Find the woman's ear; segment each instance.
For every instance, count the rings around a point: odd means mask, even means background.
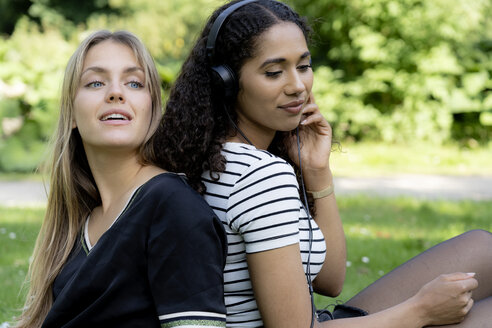
[[[77,128],[77,125],[75,119],[73,119],[72,122],[72,129],[73,129]]]

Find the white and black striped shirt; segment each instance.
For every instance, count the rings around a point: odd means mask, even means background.
[[[225,302],[227,309],[227,327],[259,327],[263,325],[254,297],[246,261],[246,254],[264,251],[299,243],[305,272],[309,248],[309,224],[307,216],[299,197],[298,184],[292,167],[288,163],[266,151],[257,149],[253,146],[240,143],[225,143],[222,152],[227,161],[225,171],[219,174],[219,180],[212,179],[208,171],[201,176],[207,188],[205,198],[222,222],[226,230],[228,239],[228,254],[224,274],[225,292]],[[326,246],[322,232],[311,217],[313,233],[311,256],[311,276],[313,280],[319,272],[324,262],[326,250]]]

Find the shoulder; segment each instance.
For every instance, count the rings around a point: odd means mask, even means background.
[[[163,173],[152,178],[139,189],[135,199],[135,203],[139,202],[144,207],[154,213],[154,217],[163,218],[168,222],[179,222],[184,225],[194,225],[214,221],[215,215],[201,195],[199,194],[187,184],[186,179],[183,175],[172,173]]]
[[[236,170],[241,177],[237,182],[243,179],[246,179],[252,175],[259,176],[257,175],[276,173],[283,173],[294,176],[294,171],[291,165],[281,158],[276,156],[265,150],[261,150],[249,145],[234,143],[226,143],[222,151],[226,159],[227,167],[228,170]]]
[[[284,160],[276,156],[265,150],[257,149],[255,146],[239,143],[228,142],[223,145],[222,152],[227,159],[236,160],[241,160],[247,163],[253,163],[259,161],[267,161],[278,160],[282,161],[286,163]]]
[[[246,157],[242,163],[246,162],[248,166],[241,169],[235,181],[231,183],[227,199],[226,214],[226,222],[232,230],[242,235],[246,246],[246,252],[251,253],[268,250],[296,243],[299,241],[298,235],[299,231],[299,197],[297,180],[292,166],[284,160],[266,151],[258,150],[251,146],[235,147],[233,156],[226,156],[228,175],[233,171],[233,167],[238,165],[238,158]],[[226,152],[232,150],[225,148]]]
[[[189,202],[188,198],[194,201],[198,199],[198,202],[202,202],[199,194],[188,185],[185,175],[181,174],[167,172],[155,176],[142,185],[139,190],[138,193],[141,198],[145,198],[149,200],[155,200],[159,202],[164,202],[177,201],[178,203]]]
[[[238,173],[238,178],[236,181],[236,188],[241,185],[248,184],[252,182],[260,182],[266,180],[286,180],[290,181],[294,184],[297,184],[293,167],[283,159],[274,155],[267,151],[258,149],[253,146],[241,144],[225,143],[223,151],[226,158],[228,170],[242,164],[242,168]]]

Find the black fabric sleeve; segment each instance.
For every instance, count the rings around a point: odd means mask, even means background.
[[[156,306],[156,311],[162,327],[172,327],[184,322],[191,326],[216,327],[225,327],[225,310],[223,292],[223,271],[227,249],[226,235],[222,224],[202,197],[177,178],[175,186],[164,186],[169,192],[165,193],[151,206],[155,206],[153,221],[150,227],[148,242],[148,278],[151,290]]]

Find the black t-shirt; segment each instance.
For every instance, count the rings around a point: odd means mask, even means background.
[[[222,224],[200,195],[190,188],[177,174],[163,173],[153,178],[136,190],[126,207],[114,223],[100,238],[94,247],[89,251],[83,237],[83,231],[67,262],[53,284],[54,303],[44,322],[42,327],[173,327],[185,324],[201,327],[225,327],[225,308],[223,298],[223,270],[227,247],[225,234]]]

